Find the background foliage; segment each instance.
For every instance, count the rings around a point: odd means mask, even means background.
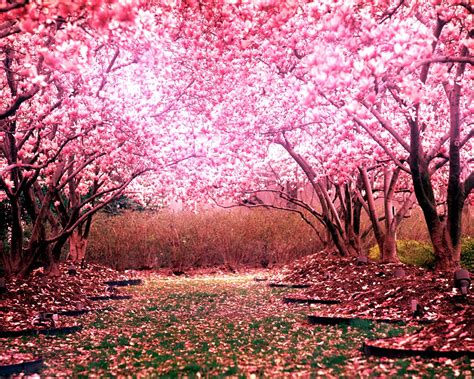
[[[168,268],[183,270],[191,268],[223,266],[234,269],[240,266],[263,267],[288,263],[295,259],[321,250],[323,246],[313,231],[298,215],[276,210],[262,209],[254,209],[210,210],[198,213],[184,212],[174,212],[169,210],[153,211],[142,211],[128,209],[124,211],[99,214],[95,220],[90,238],[87,256],[92,261],[107,264],[119,269],[136,268]],[[397,247],[399,256],[403,263],[432,267],[434,263],[434,255],[420,210],[414,210],[412,216],[403,222],[399,231]],[[466,219],[463,242],[462,265],[473,271],[474,251],[473,226]],[[364,244],[370,258],[376,260],[379,256],[379,250],[370,234]],[[364,220],[364,224],[368,226],[368,220]]]
[[[242,265],[258,267],[288,263],[294,259],[311,253],[320,249],[320,244],[312,230],[296,214],[289,214],[273,210],[243,210],[209,211],[196,214],[189,212],[174,212],[166,210],[154,212],[140,212],[128,211],[116,216],[102,214],[97,217],[91,235],[88,256],[92,261],[108,264],[120,269],[133,268],[157,268],[168,267],[181,270],[197,267],[207,267],[225,265],[232,269]]]

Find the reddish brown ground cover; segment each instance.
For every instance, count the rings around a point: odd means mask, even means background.
[[[339,304],[313,304],[308,308],[308,314],[332,317],[338,316],[379,319],[403,320],[415,326],[418,331],[410,335],[370,341],[371,346],[401,349],[465,352],[474,353],[473,295],[472,291],[464,298],[453,287],[452,277],[437,274],[420,268],[409,266],[383,265],[371,262],[365,265],[357,265],[355,258],[342,259],[329,252],[321,252],[300,260],[281,270],[270,273],[256,272],[257,277],[268,277],[269,280],[257,285],[266,286],[269,281],[292,283],[310,283],[312,287],[301,290],[282,290],[281,299],[291,293],[312,298],[340,300]],[[83,269],[78,269],[77,275],[69,275],[67,266],[62,266],[62,275],[57,278],[44,277],[39,271],[27,281],[14,280],[8,283],[8,292],[0,296],[0,331],[19,330],[32,328],[31,321],[41,312],[57,312],[73,310],[91,310],[107,307],[107,303],[89,300],[91,296],[121,293],[121,289],[109,288],[103,281],[128,279],[137,276],[132,272],[120,273],[102,266],[90,265]],[[35,359],[33,355],[18,353],[0,352],[0,366]],[[59,316],[56,327],[74,326],[78,323],[75,318]],[[420,316],[413,316],[410,305],[415,298],[422,307]],[[200,271],[184,273],[189,276],[205,274],[222,275],[223,271],[216,269],[204,272]],[[394,271],[402,266],[407,276],[395,278]],[[156,273],[141,272],[140,278],[155,277]],[[170,272],[160,272],[160,276],[173,274]],[[279,307],[272,307],[272,313]],[[419,321],[431,321],[425,324]]]
[[[7,285],[8,292],[0,296],[0,332],[5,331],[29,329],[33,327],[32,320],[42,312],[55,313],[72,310],[87,310],[101,308],[103,304],[90,300],[89,297],[118,292],[117,289],[109,287],[102,282],[109,280],[127,279],[128,275],[120,273],[112,269],[96,265],[88,265],[85,269],[78,268],[80,275],[69,275],[67,265],[61,265],[62,276],[52,278],[42,275],[41,271],[37,271],[27,280],[12,279]],[[74,320],[67,317],[59,317],[55,323],[57,327],[62,327],[75,325]],[[37,326],[41,329],[41,325]]]
[[[341,303],[333,305],[317,304],[312,305],[312,313],[319,316],[334,317],[349,317],[375,319],[401,320],[411,323],[426,323],[425,327],[413,335],[377,341],[377,346],[423,350],[456,351],[469,351],[474,355],[474,287],[466,296],[462,296],[454,286],[452,275],[438,273],[418,267],[399,264],[381,264],[370,261],[366,264],[358,264],[356,258],[339,258],[335,253],[326,251],[312,255],[298,261],[282,270],[274,279],[276,281],[294,283],[311,283],[311,287],[294,294],[298,296],[320,299],[338,299]],[[416,301],[419,306],[415,316],[412,308],[412,301]],[[406,276],[397,277],[396,271],[402,268]]]

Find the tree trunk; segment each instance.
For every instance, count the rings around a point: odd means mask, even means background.
[[[55,259],[54,248],[56,247],[53,247],[53,249],[49,248],[47,250],[47,257],[48,261],[45,268],[45,274],[50,277],[59,277],[61,273],[60,274],[59,265],[59,260]]]
[[[85,257],[86,250],[87,246],[87,239],[83,238],[81,234],[80,234],[78,230],[74,230],[69,239],[69,259],[74,263],[80,263]]]
[[[433,246],[436,259],[436,270],[441,271],[453,271],[461,267],[460,266],[461,244],[459,239],[457,243],[453,243],[450,234],[450,230],[446,221],[442,220],[436,224],[436,225],[430,232],[430,236]]]
[[[47,250],[48,246],[43,242],[35,241],[37,242],[30,242],[29,246],[24,252],[23,258],[20,263],[21,263],[15,276],[21,278],[25,278],[30,275],[33,270],[35,269],[35,265],[40,262],[41,259],[46,260],[47,258]]]
[[[447,199],[447,216],[438,214],[437,205],[431,180],[432,173],[428,167],[427,156],[423,151],[420,129],[419,104],[414,106],[414,117],[408,121],[410,128],[410,157],[409,161],[416,197],[425,217],[436,258],[436,269],[440,271],[451,271],[460,267],[460,260],[462,220],[461,216],[464,203],[468,194],[461,182],[461,163],[460,159],[461,137],[460,133],[462,124],[460,107],[461,89],[461,78],[464,74],[466,63],[461,62],[457,64],[455,79],[450,83],[444,83],[444,87],[449,103],[450,120],[449,137],[449,165]],[[446,22],[439,18],[434,33],[437,41]],[[422,83],[426,82],[430,65],[428,62],[423,66],[420,78]],[[467,46],[463,46],[460,56],[467,56],[469,52]],[[468,38],[474,38],[474,31],[470,30],[468,34]]]
[[[345,257],[350,256],[356,256],[357,254],[352,247],[348,244],[346,242],[341,236],[337,229],[332,223],[331,221],[330,221],[325,223],[325,224],[333,242],[340,255]]]
[[[334,200],[329,196],[327,187],[332,184],[327,177],[319,177],[306,159],[299,154],[295,152],[288,140],[285,139],[278,142],[290,155],[301,168],[308,179],[319,200],[322,210],[322,222],[327,229],[336,248],[342,256],[357,256],[360,252],[359,231],[354,229],[353,220],[353,215],[350,214],[352,207],[346,207],[339,187],[339,195],[340,204],[346,224],[342,221]],[[360,212],[353,214],[360,216]],[[352,196],[348,201],[352,202]]]
[[[397,253],[396,237],[396,233],[391,231],[387,231],[384,236],[382,244],[381,255],[381,261],[384,263],[400,263]]]
[[[10,200],[12,219],[11,229],[10,246],[10,252],[5,254],[5,266],[4,266],[7,276],[14,276],[18,271],[20,267],[22,258],[23,229],[21,217],[21,209],[18,197]]]

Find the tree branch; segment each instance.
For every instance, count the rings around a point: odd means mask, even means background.
[[[353,120],[366,131],[369,135],[385,152],[397,166],[405,172],[410,173],[409,169],[406,168],[403,164],[393,153],[380,138],[378,138],[376,134],[368,127],[365,124],[361,119],[357,116],[352,115]]]
[[[17,97],[13,103],[14,104],[11,104],[9,108],[8,108],[0,114],[0,120],[2,120],[14,115],[21,105],[24,102],[30,99],[31,98],[39,91],[40,87],[36,85],[34,85],[32,89],[29,91],[22,94],[18,96]]]
[[[114,64],[118,57],[120,52],[119,48],[117,48],[105,72],[103,76],[100,84],[98,89],[96,93],[97,98],[98,97],[100,92],[104,87],[107,81],[106,76],[111,71]]]
[[[373,107],[370,106],[366,101],[362,101],[362,103],[372,114],[377,119],[384,129],[388,131],[403,148],[408,152],[410,152],[410,149],[409,144],[404,141],[404,140],[398,133],[390,124],[387,120],[383,118],[381,114]]]
[[[474,57],[472,56],[439,56],[441,57],[436,57],[423,60],[419,62],[417,66],[422,66],[433,63],[467,63],[473,65],[474,65]]]
[[[162,111],[156,114],[152,115],[151,116],[151,117],[156,118],[163,116],[166,113],[172,109],[173,105],[181,99],[184,95],[188,88],[189,88],[194,84],[195,80],[196,79],[192,79],[191,81],[166,108]]]
[[[463,184],[463,192],[464,200],[467,198],[474,189],[474,171],[470,173],[470,174],[466,179]]]
[[[0,13],[5,13],[18,8],[25,7],[29,2],[29,0],[25,0],[18,2],[13,2],[15,3],[5,5],[1,7],[0,8]]]

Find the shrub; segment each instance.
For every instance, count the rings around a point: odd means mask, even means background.
[[[465,268],[471,272],[474,272],[474,238],[468,237],[463,239],[461,249],[461,266]]]
[[[397,251],[400,261],[405,264],[415,265],[430,268],[434,268],[435,258],[432,246],[430,243],[420,242],[412,240],[397,240]],[[474,238],[467,237],[462,240],[461,255],[461,266],[472,272],[474,269]],[[375,260],[380,260],[380,253],[378,245],[374,245],[369,251],[369,258]]]
[[[398,256],[401,262],[405,264],[415,265],[425,267],[432,267],[434,262],[434,256],[432,246],[428,243],[420,242],[413,240],[397,240],[397,250]],[[380,260],[380,253],[378,245],[374,245],[369,251],[369,258],[375,260]]]

